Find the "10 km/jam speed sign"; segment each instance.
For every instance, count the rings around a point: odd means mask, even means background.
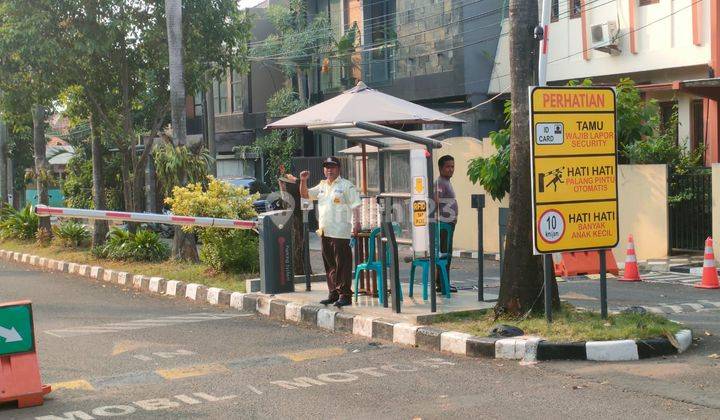
[[[573,87],[530,87],[531,132],[531,161],[533,216],[534,223],[533,236],[535,254],[608,248],[616,246],[618,241],[617,166],[616,117],[615,91],[611,88]]]

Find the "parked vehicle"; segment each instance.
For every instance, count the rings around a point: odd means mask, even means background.
[[[252,203],[258,214],[272,210],[273,208],[272,204],[266,199],[269,190],[265,184],[253,177],[245,176],[240,177],[223,178],[220,180],[226,182],[229,184],[238,187],[248,189],[251,194],[260,193],[260,198]]]

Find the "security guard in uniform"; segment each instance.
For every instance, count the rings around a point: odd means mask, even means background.
[[[352,254],[350,246],[351,235],[358,233],[360,217],[355,217],[356,222],[355,226],[351,226],[353,212],[357,212],[361,203],[361,197],[355,186],[349,181],[340,176],[340,160],[332,155],[323,162],[323,171],[326,179],[322,181],[315,187],[308,189],[307,181],[310,174],[307,170],[300,173],[300,194],[302,198],[318,200],[319,226],[318,234],[321,238],[323,260],[326,271],[326,275],[329,293],[328,297],[319,303],[326,304],[333,304],[339,307],[351,304],[351,296]]]

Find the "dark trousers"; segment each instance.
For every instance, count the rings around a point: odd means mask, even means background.
[[[440,232],[440,253],[448,253],[447,259],[448,261],[447,265],[448,279],[450,279],[450,271],[452,259],[453,242],[454,236],[453,234],[451,237],[448,244],[447,231],[442,229]],[[436,288],[442,288],[442,278],[439,267],[436,270]],[[454,233],[455,225],[456,224],[452,223],[452,228]]]
[[[322,253],[329,293],[329,297],[338,297],[350,299],[352,296],[351,284],[352,264],[352,255],[349,239],[341,239],[322,236]]]

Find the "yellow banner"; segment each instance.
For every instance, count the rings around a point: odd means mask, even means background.
[[[576,114],[534,114],[533,119],[534,127],[532,132],[534,156],[605,154],[615,153],[616,148],[615,139],[616,134],[615,127],[615,115],[611,113],[580,113]]]
[[[567,87],[538,87],[533,89],[532,94],[532,112],[552,112],[569,111],[573,112],[582,111],[615,111],[615,94],[613,88],[589,88]]]
[[[538,205],[544,203],[590,200],[616,200],[616,163],[615,156],[595,156],[589,157],[536,158],[533,162],[535,201]]]
[[[535,245],[538,253],[548,253],[574,250],[611,248],[617,245],[618,239],[618,218],[616,201],[608,201],[604,202],[555,204],[551,205],[537,205],[535,216]]]

